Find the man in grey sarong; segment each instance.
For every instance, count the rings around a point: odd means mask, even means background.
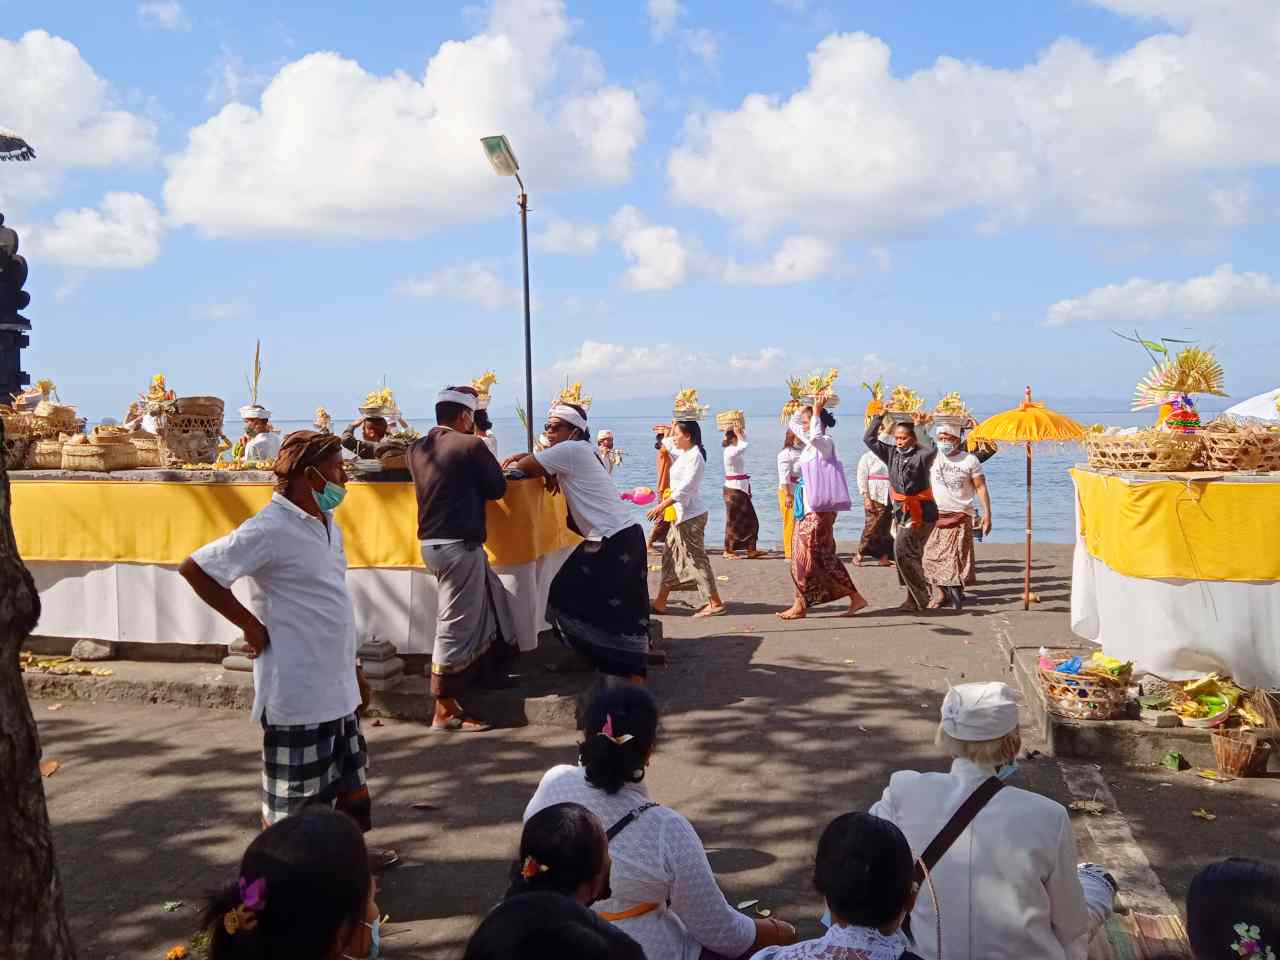
[[[438,585],[438,618],[431,665],[431,690],[436,699],[432,730],[463,732],[489,729],[489,725],[467,714],[457,698],[472,684],[488,687],[506,686],[505,660],[515,652],[513,623],[505,590],[490,566],[483,547],[486,537],[486,502],[504,497],[507,483],[499,465],[480,437],[472,435],[478,395],[472,387],[449,387],[437,394],[436,426],[409,447],[406,460],[414,482],[418,506],[418,537],[426,570]]]

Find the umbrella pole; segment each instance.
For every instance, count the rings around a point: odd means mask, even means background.
[[[1031,500],[1032,482],[1032,462],[1031,443],[1027,441],[1026,448],[1026,512],[1024,592],[1024,610],[1029,610],[1031,595],[1030,586],[1032,539],[1032,504]]]

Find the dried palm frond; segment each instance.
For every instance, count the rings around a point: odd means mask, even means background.
[[[246,374],[246,381],[249,388],[250,404],[256,406],[259,402],[259,389],[262,370],[260,351],[260,339],[256,343],[252,371]]]
[[[1224,380],[1223,368],[1211,351],[1196,347],[1189,347],[1179,352],[1174,360],[1157,363],[1137,385],[1132,406],[1134,411],[1160,405],[1179,395],[1202,394],[1217,396],[1228,396],[1223,390]]]

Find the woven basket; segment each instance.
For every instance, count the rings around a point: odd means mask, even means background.
[[[27,469],[27,462],[32,441],[26,438],[13,440],[5,438],[4,447],[5,470],[12,471]]]
[[[384,469],[388,470],[393,469],[407,469],[407,460],[405,451],[389,451],[379,456],[379,461]]]
[[[744,422],[744,415],[742,410],[730,410],[716,414],[716,424],[719,431],[724,432],[735,428]]]
[[[62,441],[55,439],[36,439],[31,442],[27,458],[27,469],[39,470],[62,469],[62,450],[64,445]]]
[[[132,444],[88,444],[65,444],[62,449],[61,469],[71,471],[109,471],[131,469],[138,467],[138,454]]]
[[[1202,442],[1199,434],[1181,434],[1152,430],[1146,430],[1136,434],[1118,436],[1093,433],[1085,435],[1084,444],[1090,467],[1120,471],[1149,472],[1181,472],[1190,469],[1201,453]]]
[[[30,436],[32,421],[31,414],[3,412],[0,416],[3,420],[5,440],[25,440]]]
[[[134,436],[130,438],[130,442],[135,449],[137,455],[139,467],[148,468],[158,468],[166,466],[165,452],[160,445],[158,438]]]
[[[225,412],[225,405],[223,400],[217,397],[207,396],[178,397],[174,402],[175,412],[181,416],[209,417],[218,419],[220,428]]]
[[[90,444],[99,445],[112,445],[131,444],[130,434],[123,432],[117,432],[111,428],[95,427],[89,437]]]
[[[1049,711],[1059,716],[1077,720],[1105,720],[1117,718],[1124,714],[1127,695],[1125,683],[1117,679],[1088,675],[1065,674],[1038,666],[1039,679],[1046,698]],[[1066,654],[1057,653],[1049,655],[1056,660],[1066,659]]]
[[[1269,741],[1261,740],[1252,731],[1232,730],[1216,730],[1211,735],[1218,771],[1223,774],[1235,777],[1255,777],[1265,774],[1272,745]]]
[[[1252,470],[1271,471],[1280,471],[1280,433],[1273,433],[1256,430],[1237,430],[1229,431],[1210,429],[1203,433],[1207,464],[1211,470],[1230,471]]]
[[[76,432],[77,419],[73,411],[68,415],[46,416],[33,416],[30,421],[29,437],[36,439],[56,439],[60,434]]]

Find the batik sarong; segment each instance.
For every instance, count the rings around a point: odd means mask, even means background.
[[[725,487],[723,492],[726,512],[725,543],[725,552],[733,552],[739,550],[754,551],[757,547],[759,531],[759,521],[750,495],[742,490]]]
[[[968,586],[976,583],[974,537],[971,517],[965,512],[950,513],[943,512],[929,537],[924,550],[922,562],[924,574],[929,583],[936,586]]]
[[[664,589],[673,590],[697,589],[705,602],[709,602],[715,591],[714,573],[705,548],[704,540],[708,514],[705,514],[673,524],[668,534],[667,545],[663,555],[661,584]]]
[[[797,595],[804,597],[805,606],[813,606],[849,596],[857,590],[848,572],[838,557],[834,534],[835,512],[806,513],[795,528],[790,569]]]
[[[857,553],[864,558],[880,559],[893,557],[893,541],[891,531],[893,519],[893,510],[888,506],[871,500],[871,505],[868,509],[864,504],[865,521]]]

